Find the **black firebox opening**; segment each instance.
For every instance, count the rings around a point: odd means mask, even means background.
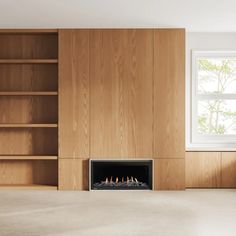
[[[91,160],[90,167],[90,181],[91,189],[96,190],[111,190],[148,189],[152,189],[152,160],[116,160],[112,161],[96,160]]]

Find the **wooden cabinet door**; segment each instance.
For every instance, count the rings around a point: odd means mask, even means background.
[[[91,157],[96,158],[113,158],[136,157],[152,157],[153,119],[153,30],[91,30],[90,35],[90,79],[91,91],[90,95],[91,107],[91,117],[90,121],[91,129]]]
[[[186,155],[186,188],[217,188],[221,186],[221,153],[219,152],[187,152]]]
[[[184,158],[185,154],[185,31],[181,29],[160,29],[155,30],[154,41],[154,158]]]
[[[221,160],[222,166],[222,178],[221,187],[224,188],[236,188],[236,152],[222,152],[222,162]]]
[[[165,159],[155,159],[154,162],[154,190],[184,190],[185,188],[185,163],[184,159],[175,158],[177,159],[175,159],[167,158]]]
[[[59,158],[89,158],[89,30],[59,30]]]
[[[89,161],[84,159],[60,159],[59,162],[59,190],[88,190],[89,186],[89,175],[88,171],[89,165]]]

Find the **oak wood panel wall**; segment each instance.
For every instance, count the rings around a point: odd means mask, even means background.
[[[153,156],[155,159],[155,176],[154,180],[155,184],[155,189],[160,189],[165,190],[174,189],[178,190],[185,189],[185,30],[181,29],[157,29],[154,34],[154,151]]]
[[[91,105],[90,109],[91,113],[91,136],[90,153],[92,158],[148,157],[152,157],[153,133],[152,89],[153,81],[153,30],[92,30],[90,34],[90,76],[91,94],[90,92]]]
[[[155,30],[154,57],[155,64],[154,65],[154,144],[154,158],[184,158],[185,154],[185,79],[185,31],[181,29],[172,30],[166,29],[162,29],[158,30]]]
[[[89,30],[59,30],[59,108],[59,158],[89,158]]]
[[[60,76],[59,91],[60,101],[59,110],[60,170],[59,189],[86,189],[86,185],[82,179],[86,171],[81,159],[94,158],[157,158],[154,164],[157,171],[154,178],[155,189],[184,189],[184,78],[184,44],[185,34],[184,30],[59,30],[59,60]]]

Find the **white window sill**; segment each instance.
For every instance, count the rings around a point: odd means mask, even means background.
[[[186,147],[186,152],[191,152],[191,151],[193,152],[195,151],[202,152],[200,151],[204,152],[208,152],[206,151],[213,152],[236,152],[236,147]]]

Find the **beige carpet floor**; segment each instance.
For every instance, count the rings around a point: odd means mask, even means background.
[[[39,235],[46,236],[50,235],[55,236],[122,236],[231,236],[236,236],[236,190],[192,190],[175,192],[133,191],[104,191],[82,192],[58,191],[0,190],[0,236],[29,236]]]

